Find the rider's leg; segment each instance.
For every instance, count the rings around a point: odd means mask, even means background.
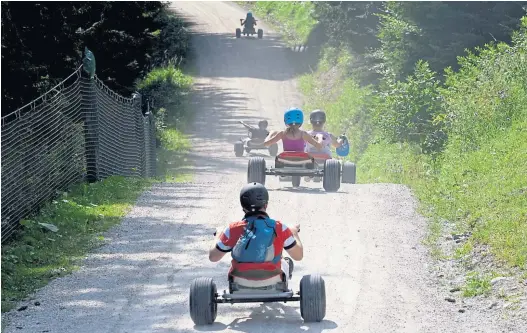
[[[290,275],[289,272],[289,263],[284,259],[286,258],[282,258],[281,261],[281,267],[282,271],[284,274],[286,278],[286,286],[290,285],[289,284]]]
[[[294,269],[294,264],[291,258],[287,257],[283,257],[281,261],[281,266],[282,270],[286,276],[287,276],[288,280],[292,278],[292,274]]]

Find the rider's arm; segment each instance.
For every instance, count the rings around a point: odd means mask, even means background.
[[[303,246],[298,235],[299,225],[292,228],[288,228],[287,226],[283,225],[283,231],[285,240],[284,241],[284,248],[291,257],[293,259],[296,261],[299,261],[303,259]]]
[[[302,136],[303,134],[303,139],[309,143],[314,146],[318,149],[320,149],[323,147],[321,143],[322,142],[320,142],[316,140],[310,135],[307,132],[303,131]]]
[[[281,140],[283,136],[283,131],[272,131],[267,137],[264,142],[264,146],[269,146]]]
[[[250,125],[249,125],[246,123],[242,121],[239,121],[243,126],[250,130],[253,129],[254,129],[254,127]]]
[[[214,241],[209,250],[209,260],[212,262],[217,262],[221,260],[226,254],[232,250],[231,241],[230,236],[229,238],[230,230],[228,226],[223,230],[217,230],[215,236]]]

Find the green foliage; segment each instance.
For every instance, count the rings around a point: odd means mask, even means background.
[[[421,31],[418,27],[407,20],[397,11],[399,5],[395,2],[389,2],[386,6],[389,14],[378,14],[380,26],[377,36],[381,45],[376,51],[373,56],[379,60],[382,64],[380,67],[379,73],[389,80],[400,80],[406,74],[410,72],[407,66],[412,66],[416,62],[411,62],[409,57],[414,46],[412,42]]]
[[[435,73],[430,70],[428,63],[418,60],[413,74],[404,81],[394,81],[385,80],[379,92],[379,101],[373,111],[374,120],[382,134],[383,138],[391,142],[408,142],[417,143],[425,154],[440,151],[446,137],[442,129],[442,99],[439,92],[440,82],[436,78]]]
[[[332,131],[335,136],[345,132],[350,141],[352,159],[357,160],[366,148],[372,133],[370,115],[368,111],[370,104],[369,99],[372,93],[368,88],[361,88],[352,78],[347,78],[342,75],[351,57],[347,51],[338,52],[334,49],[327,49],[322,59],[318,70],[312,74],[302,76],[299,81],[301,90],[306,97],[304,108],[308,110],[323,109],[328,115],[327,129]]]
[[[18,233],[16,241],[2,245],[2,312],[10,309],[17,301],[43,286],[50,280],[64,275],[73,270],[77,261],[89,250],[101,244],[102,237],[96,237],[102,232],[117,224],[135,202],[140,194],[151,182],[142,178],[111,177],[103,181],[90,184],[80,184],[75,187],[44,207],[39,214],[22,221],[23,228]]]
[[[183,28],[183,22],[167,13],[165,4],[158,1],[100,2],[76,2],[65,1],[37,3],[2,2],[2,57],[3,69],[2,79],[10,84],[2,85],[2,114],[4,115],[29,102],[69,75],[81,64],[82,55],[85,45],[94,53],[97,64],[96,74],[113,90],[124,96],[130,95],[134,91],[136,78],[143,76],[154,66],[158,66],[170,59],[185,57],[188,44],[188,36]]]
[[[491,289],[491,275],[484,275],[473,272],[468,274],[466,278],[466,285],[462,288],[463,296],[467,297],[471,297],[479,295],[488,293]]]
[[[184,21],[182,19],[167,11],[164,11],[156,17],[156,21],[162,26],[161,30],[154,31],[152,34],[155,38],[156,42],[152,56],[150,69],[156,67],[165,66],[171,63],[177,62],[179,65],[181,63],[188,52],[190,44],[190,37],[184,25]]]

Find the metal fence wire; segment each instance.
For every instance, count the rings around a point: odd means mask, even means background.
[[[96,77],[92,79],[85,77],[81,66],[71,75],[52,89],[29,104],[2,118],[1,133],[1,239],[2,243],[10,237],[19,225],[19,221],[38,211],[44,203],[53,199],[61,191],[78,182],[101,180],[112,175],[149,177],[155,176],[156,164],[155,123],[153,115],[149,112],[143,114],[141,96],[137,93],[131,98],[125,98],[115,93]]]

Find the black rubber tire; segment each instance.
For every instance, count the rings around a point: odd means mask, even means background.
[[[356,166],[354,163],[350,162],[345,162],[342,166],[342,178],[341,182],[344,183],[355,184],[356,182]]]
[[[244,150],[244,146],[243,142],[236,142],[234,145],[234,149],[235,155],[236,157],[240,157],[243,156]]]
[[[328,192],[337,192],[340,187],[340,161],[333,159],[329,159],[325,161],[323,176],[323,188]]]
[[[210,325],[214,323],[217,315],[217,303],[214,301],[217,293],[217,289],[215,284],[211,278],[198,278],[193,280],[190,287],[189,305],[190,315],[195,325]]]
[[[265,185],[266,171],[266,160],[262,157],[251,157],[248,164],[247,179],[248,183],[256,182]]]
[[[301,177],[299,176],[292,176],[292,186],[295,188],[299,187],[301,182]]]
[[[278,146],[276,143],[272,145],[268,148],[270,156],[274,156],[273,157],[277,156],[278,152]]]
[[[321,276],[317,274],[312,274],[310,275],[303,276],[300,282],[300,309],[301,315],[305,322],[319,322],[323,320],[326,314],[326,301],[325,282]]]
[[[262,39],[263,37],[263,31],[262,29],[258,29],[258,30],[257,34],[259,39]]]
[[[241,33],[242,35],[241,31],[240,27],[239,29],[238,27],[236,30],[236,38],[241,38]]]

